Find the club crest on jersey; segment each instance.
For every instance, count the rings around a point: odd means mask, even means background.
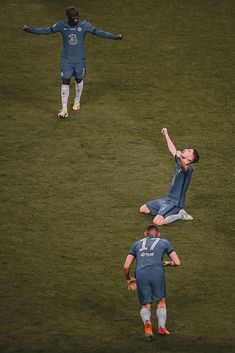
[[[71,45],[75,45],[79,42],[78,41],[76,34],[71,34],[68,36],[69,40],[69,44]]]
[[[83,30],[81,29],[83,28],[79,27],[77,29],[78,32],[81,32]]]

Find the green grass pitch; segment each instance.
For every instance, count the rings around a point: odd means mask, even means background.
[[[51,36],[33,36],[20,31],[24,23],[37,27],[50,25],[64,17],[64,10],[71,1],[57,0],[10,0],[1,2],[1,152],[1,234],[0,353],[222,353],[232,353],[234,349],[234,327],[232,320],[234,313],[234,290],[232,286],[234,269],[232,227],[234,211],[232,182],[233,170],[233,111],[234,87],[232,83],[232,55],[234,51],[233,20],[234,2],[229,0],[101,0],[72,2],[80,7],[81,16],[100,28],[113,32],[123,32],[125,40],[116,42],[88,35],[86,40],[87,56],[87,74],[80,112],[71,112],[74,86],[71,86],[70,119],[61,122],[56,117],[60,104],[60,63],[61,39],[59,34]],[[122,270],[123,262],[129,248],[136,239],[140,238],[151,219],[138,214],[138,207],[147,200],[166,194],[174,166],[159,130],[166,126],[178,148],[194,146],[201,151],[201,161],[197,164],[188,196],[186,208],[194,217],[194,222],[180,222],[161,228],[161,233],[172,242],[182,261],[181,268],[166,270],[168,293],[168,327],[171,332],[169,337],[157,338],[150,344],[145,342],[136,293],[128,293]]]

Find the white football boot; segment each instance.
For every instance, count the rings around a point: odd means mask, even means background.
[[[68,111],[63,109],[61,109],[58,114],[58,117],[61,118],[67,118],[68,116]]]
[[[182,208],[179,212],[180,216],[181,214],[181,219],[184,221],[188,221],[193,220],[193,217],[191,215],[187,214],[187,212],[183,209]]]
[[[80,110],[80,102],[79,101],[75,99],[73,107],[73,110],[78,111],[76,110]]]

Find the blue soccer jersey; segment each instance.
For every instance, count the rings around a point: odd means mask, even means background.
[[[135,257],[136,261],[136,275],[140,271],[147,269],[163,269],[163,258],[165,253],[169,255],[170,253],[174,251],[172,246],[168,240],[160,238],[152,237],[153,236],[148,236],[136,242],[130,249],[129,253]]]
[[[171,183],[168,195],[168,198],[174,201],[176,205],[182,208],[184,205],[186,194],[192,177],[193,169],[191,165],[187,165],[187,172],[183,171],[180,165],[180,158],[177,156],[175,156],[176,166],[174,174]]]
[[[62,57],[74,63],[78,63],[85,59],[85,45],[84,47],[85,36],[87,32],[104,38],[113,39],[118,39],[118,37],[111,33],[103,31],[104,30],[97,29],[86,20],[79,20],[75,26],[70,26],[66,20],[63,20],[58,22],[52,26],[44,28],[31,28],[27,31],[33,34],[44,35],[56,33],[60,33],[63,38],[63,44]]]

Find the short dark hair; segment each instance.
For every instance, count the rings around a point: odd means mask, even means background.
[[[156,225],[152,224],[148,225],[146,229],[147,231],[148,232],[154,229],[158,232],[158,227]]]
[[[79,12],[78,9],[74,6],[70,6],[66,8],[66,16],[69,17],[69,15],[73,12],[78,14],[79,16]]]
[[[198,150],[197,149],[193,149],[194,161],[193,159],[192,163],[196,163],[200,160],[200,156]]]

